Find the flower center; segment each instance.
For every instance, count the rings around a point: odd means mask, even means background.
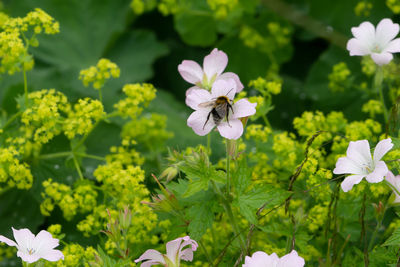
[[[371,52],[377,53],[381,53],[382,51],[382,47],[378,44],[374,44],[371,50],[373,51]]]
[[[31,255],[35,253],[35,251],[32,247],[31,249],[28,249],[28,254]]]

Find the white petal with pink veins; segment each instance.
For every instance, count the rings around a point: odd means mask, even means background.
[[[366,175],[352,175],[347,177],[346,177],[342,183],[341,182],[341,186],[344,192],[347,192],[352,189],[352,188],[355,184],[359,184],[365,176]]]
[[[388,138],[380,141],[376,146],[374,151],[374,155],[373,159],[375,163],[375,164],[380,161],[383,156],[390,150],[393,148],[393,144],[390,138]]]
[[[380,21],[376,28],[375,40],[381,44],[382,45],[386,45],[390,41],[396,37],[396,36],[399,32],[399,24],[395,23],[393,23],[391,19],[385,18]]]
[[[393,59],[393,55],[390,53],[386,52],[381,52],[383,53],[373,53],[372,52],[371,57],[376,64],[379,65],[383,65],[387,64]]]
[[[353,34],[354,37],[364,43],[369,47],[371,47],[372,46],[375,39],[375,27],[369,22],[364,22],[360,24],[359,27],[352,27],[351,30]]]
[[[179,65],[178,66],[178,70],[181,75],[183,79],[190,83],[194,84],[201,81],[203,78],[203,71],[201,67],[197,62],[190,60],[183,60],[181,64]]]
[[[152,249],[148,249],[150,250],[145,251],[139,258],[135,260],[136,263],[140,261],[147,260],[155,261],[156,262],[161,264],[165,264],[165,261],[162,254],[156,250]],[[142,263],[142,267],[144,265],[145,263]]]
[[[195,111],[190,115],[187,121],[187,125],[193,129],[195,133],[201,136],[203,136],[209,133],[215,126],[215,124],[212,115],[208,116],[211,110],[212,109],[207,109],[203,108]],[[209,118],[207,122],[207,117]]]
[[[355,38],[351,38],[347,43],[347,47],[346,45],[347,50],[349,50],[351,56],[362,56],[370,54],[370,49],[367,44]]]
[[[222,51],[221,51],[216,48],[214,49],[213,49],[211,53],[204,58],[203,65],[204,72],[209,80],[215,75],[217,76],[221,74],[224,70],[226,67],[228,62],[228,58],[226,54]]]
[[[347,157],[353,161],[360,166],[363,166],[368,167],[368,164],[372,163],[372,159],[369,144],[367,140],[361,140],[357,141],[350,141],[347,151],[346,150]]]
[[[388,172],[388,169],[384,161],[379,161],[376,165],[373,171],[366,176],[366,180],[371,183],[377,183],[383,181],[385,175],[386,176]]]
[[[396,53],[400,52],[400,38],[398,38],[388,43],[384,50],[384,52],[395,53]]]
[[[188,106],[195,110],[199,109],[199,104],[207,102],[212,101],[212,97],[209,91],[208,91],[204,89],[194,89],[186,96],[186,100],[185,101]]]
[[[238,119],[233,119],[229,120],[229,125],[227,121],[223,121],[217,126],[218,130],[221,135],[222,136],[228,139],[232,139],[236,140],[237,139],[242,135],[243,131],[243,126],[242,122]]]
[[[246,99],[242,99],[234,103],[233,107],[233,111],[232,118],[241,118],[250,116],[255,114],[256,113],[256,109],[257,103],[252,103],[250,102]]]
[[[305,262],[303,258],[299,256],[297,252],[294,250],[292,250],[291,253],[290,253],[286,255],[281,258],[280,259],[278,266],[281,267],[303,267],[305,264]]]
[[[227,80],[219,80],[215,81],[212,87],[211,92],[212,98],[215,99],[219,97],[220,96],[226,96],[230,99],[234,99],[234,97],[236,93],[236,84],[234,80],[233,79],[229,79]]]
[[[227,72],[218,76],[216,80],[223,79],[223,80],[234,79],[236,84],[236,93],[241,92],[244,87],[240,80],[238,75],[232,72]]]

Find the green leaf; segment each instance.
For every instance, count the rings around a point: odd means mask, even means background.
[[[400,228],[397,228],[387,240],[386,240],[382,246],[399,246],[400,244]]]
[[[247,162],[246,158],[243,157],[240,161],[237,162],[237,167],[235,171],[232,175],[232,182],[234,187],[238,193],[238,194],[242,194],[247,188],[249,185],[251,181],[251,175],[250,171],[247,166]]]
[[[189,219],[191,220],[188,228],[191,238],[199,241],[207,229],[211,227],[214,220],[214,213],[212,207],[213,202],[207,202],[205,203],[200,203],[191,207],[188,212]]]
[[[200,191],[204,191],[208,189],[208,186],[209,180],[207,179],[200,180],[202,179],[197,179],[189,182],[187,189],[183,195],[183,197],[189,197]]]
[[[393,138],[391,138],[393,145],[394,145],[392,150],[400,149],[400,138],[391,137]]]

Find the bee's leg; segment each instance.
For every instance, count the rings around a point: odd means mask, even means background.
[[[203,131],[206,125],[209,120],[211,113],[212,112],[210,112],[207,117],[207,119],[203,126]]]

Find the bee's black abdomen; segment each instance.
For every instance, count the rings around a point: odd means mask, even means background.
[[[215,124],[218,125],[222,119],[222,118],[219,114],[217,110],[214,107],[211,111],[212,116]]]

